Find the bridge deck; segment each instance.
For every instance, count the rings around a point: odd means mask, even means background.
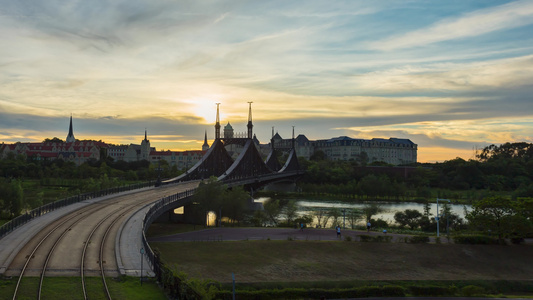
[[[35,237],[42,235],[45,228],[59,219],[69,215],[76,214],[81,209],[97,203],[112,203],[113,207],[131,208],[133,202],[140,207],[130,211],[121,222],[123,226],[116,226],[110,234],[113,240],[109,246],[116,256],[117,273],[125,274],[133,276],[140,276],[140,250],[142,243],[140,234],[145,213],[143,210],[148,209],[149,205],[163,197],[196,187],[198,182],[156,188],[147,188],[93,199],[67,206],[37,218],[18,228],[9,234],[0,239],[0,275],[17,276],[20,272],[20,262],[27,254],[27,249],[35,241]],[[85,234],[87,223],[95,223],[104,216],[109,214],[109,206],[101,205],[102,209],[96,211],[89,216],[86,223],[80,227],[71,227],[72,236],[64,240],[69,240],[68,244],[58,245],[57,256],[64,258],[75,252],[84,244]],[[53,265],[49,268],[55,270],[49,275],[62,276],[79,276],[79,273],[73,272],[71,266],[66,266],[79,259],[51,259]],[[144,276],[153,274],[147,273],[149,265],[145,259],[144,264]],[[42,255],[36,253],[35,260],[39,260]],[[89,258],[88,261],[97,261],[97,258]],[[116,264],[107,261],[108,266]],[[96,241],[97,237],[90,240]],[[77,235],[79,240],[75,240]]]

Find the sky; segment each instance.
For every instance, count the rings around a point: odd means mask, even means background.
[[[230,122],[236,132],[245,132],[248,115],[248,102],[252,102],[254,132],[262,143],[268,143],[273,127],[283,138],[291,138],[293,125],[297,134],[304,134],[311,140],[343,136],[366,139],[395,137],[409,139],[418,145],[418,160],[424,163],[460,158],[474,159],[475,151],[489,145],[510,142],[533,142],[533,1],[493,1],[489,0],[409,1],[208,1],[140,0],[112,1],[0,0],[0,143],[41,141],[53,137],[66,138],[71,114],[76,138],[101,140],[117,144],[141,143],[146,128],[152,146],[160,150],[200,150],[206,130],[209,142],[214,138],[216,103],[220,103],[220,117],[222,126]]]

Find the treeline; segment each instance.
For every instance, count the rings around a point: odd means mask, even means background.
[[[5,158],[0,160],[0,219],[8,219],[17,216],[25,210],[32,209],[56,200],[80,193],[89,192],[110,188],[142,181],[156,180],[160,176],[164,178],[178,176],[181,172],[175,167],[170,167],[166,161],[162,161],[160,165],[154,165],[145,160],[136,162],[114,161],[110,158],[103,160],[91,160],[78,166],[72,162],[60,160],[48,161],[36,161],[21,155],[17,156],[11,153]]]
[[[312,193],[325,192],[335,194],[351,195],[356,197],[373,198],[400,199],[418,197],[424,198],[435,197],[462,197],[471,200],[476,200],[484,198],[492,192],[503,192],[511,195],[515,198],[520,197],[533,197],[533,144],[527,143],[507,143],[499,146],[492,145],[485,148],[476,155],[476,159],[466,160],[458,158],[440,163],[427,163],[412,165],[405,173],[386,171],[388,167],[393,168],[382,163],[375,163],[370,166],[381,166],[384,171],[377,173],[375,168],[368,168],[355,161],[332,161],[321,159],[321,155],[314,155],[310,161],[302,159],[301,164],[307,171],[300,185],[303,192]],[[445,194],[433,195],[431,191],[438,191]]]
[[[146,160],[127,162],[120,160],[115,161],[109,157],[105,160],[98,160],[92,159],[78,166],[71,162],[59,159],[51,161],[46,160],[42,161],[36,161],[21,155],[15,156],[12,152],[5,158],[0,160],[0,164],[1,176],[5,178],[22,179],[42,179],[51,178],[76,179],[99,178],[105,174],[109,177],[130,180],[151,180],[156,178],[160,174],[162,178],[165,178],[179,175],[180,173],[176,166],[170,167],[166,161],[162,160],[160,166],[154,165]]]

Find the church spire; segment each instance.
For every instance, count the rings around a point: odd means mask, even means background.
[[[67,137],[66,140],[67,143],[71,143],[76,141],[76,140],[73,133],[72,116],[72,114],[70,117],[69,132]]]
[[[147,130],[145,127],[145,136],[144,140],[147,141]]]
[[[252,120],[252,111],[251,104],[254,102],[248,102],[249,104],[249,112],[247,128],[248,128],[248,138],[251,139],[252,139],[252,131],[253,127]]]
[[[209,145],[207,141],[207,131],[205,131],[204,144],[202,146],[202,150],[205,151],[209,149]]]

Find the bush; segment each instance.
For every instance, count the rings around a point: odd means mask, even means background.
[[[485,292],[483,288],[478,286],[473,285],[469,285],[467,286],[466,286],[461,289],[462,295],[466,297],[479,296],[483,296]]]
[[[344,289],[310,289],[296,288],[274,289],[250,290],[240,290],[236,291],[237,299],[303,299],[319,299],[323,297],[328,299],[335,298],[355,298],[378,297],[401,297],[405,296],[405,288],[398,286],[368,286],[363,287]],[[232,292],[227,290],[223,291],[218,291],[215,295],[215,299],[232,299]]]
[[[359,235],[361,243],[362,242],[387,242],[385,243],[391,242],[392,238],[392,236],[385,236],[379,235],[375,236],[371,235]]]
[[[453,296],[455,289],[446,287],[438,286],[410,286],[409,289],[410,293],[414,296]]]
[[[349,242],[353,239],[349,236],[345,236],[344,238],[344,242],[345,241]]]
[[[429,241],[430,241],[428,236],[412,236],[407,238],[406,242],[415,244],[422,243],[429,243]]]
[[[498,244],[500,243],[498,239],[482,235],[458,235],[453,238],[455,243],[458,244],[483,244],[485,245]]]
[[[525,239],[521,237],[513,237],[512,239],[511,237],[511,242],[514,244],[521,244],[525,242]]]

